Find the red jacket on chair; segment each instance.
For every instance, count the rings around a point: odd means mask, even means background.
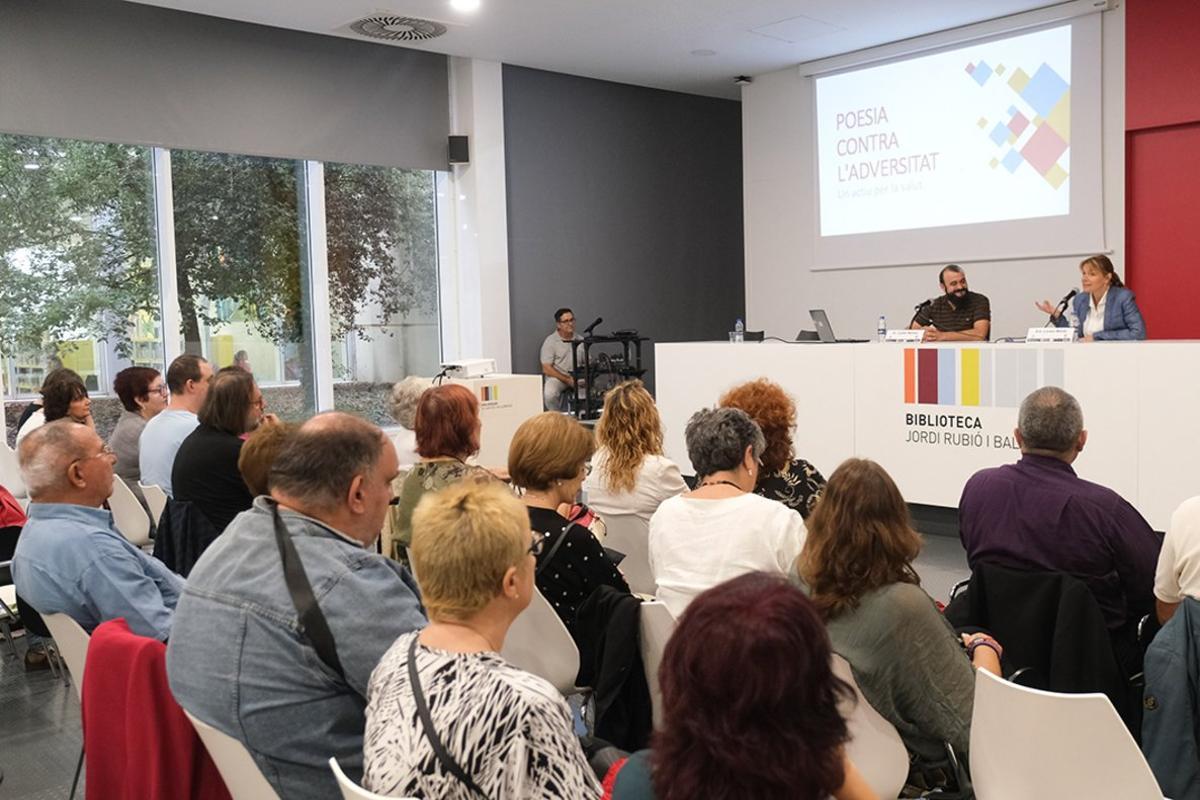
[[[90,640],[82,690],[82,710],[86,763],[86,792],[88,800],[187,800],[230,800],[230,796],[212,760],[169,689],[165,665],[165,643],[133,634],[123,618],[103,623],[95,629]]]

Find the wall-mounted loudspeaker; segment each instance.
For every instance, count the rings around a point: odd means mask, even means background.
[[[464,135],[451,135],[448,139],[448,150],[449,156],[448,160],[451,165],[458,164],[469,164],[469,151],[468,136]]]

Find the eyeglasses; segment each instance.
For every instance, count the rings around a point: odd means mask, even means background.
[[[592,472],[593,467],[591,463],[585,463],[583,466],[583,473],[585,478],[589,476]]]
[[[148,394],[157,394],[165,398],[169,396],[170,392],[169,388],[165,383],[156,387],[150,387],[148,390]]]
[[[81,463],[95,458],[104,457],[115,457],[115,452],[106,444],[102,444],[100,451],[96,453],[77,460],[71,463]]]
[[[259,409],[260,411],[265,410],[266,404],[265,397],[259,397],[258,399],[252,402],[252,405]]]
[[[528,548],[527,553],[531,554],[536,558],[543,552],[547,538],[544,534],[537,532],[533,532],[533,538],[530,547]]]

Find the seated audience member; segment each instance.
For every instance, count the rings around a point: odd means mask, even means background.
[[[82,380],[74,379],[65,376],[50,384],[43,393],[44,404],[42,409],[45,423],[65,419],[88,427],[95,431],[95,424],[91,412],[91,403],[87,389]]]
[[[244,443],[238,455],[238,470],[248,490],[253,497],[269,494],[268,478],[271,467],[286,443],[298,431],[299,425],[292,423],[279,422],[275,424],[261,425]]]
[[[393,437],[393,443],[396,449],[401,469],[405,471],[420,461],[415,430],[415,421],[418,404],[423,393],[433,385],[431,379],[415,376],[408,376],[392,386],[390,397],[390,413],[400,429]]]
[[[1096,255],[1083,260],[1080,265],[1082,292],[1075,295],[1073,302],[1074,323],[1065,314],[1045,300],[1035,304],[1039,309],[1050,315],[1052,323],[1058,327],[1067,327],[1074,324],[1077,336],[1084,342],[1111,340],[1145,340],[1146,327],[1132,291],[1124,287],[1110,259],[1104,255]]]
[[[243,743],[280,797],[301,800],[336,797],[339,791],[326,761],[336,756],[352,777],[360,780],[366,691],[371,671],[396,637],[425,625],[415,584],[402,566],[371,552],[391,496],[390,483],[397,470],[395,451],[379,428],[349,414],[329,412],[310,419],[288,440],[270,469],[270,496],[257,498],[202,555],[190,574],[167,653],[167,669],[172,693],[187,711]],[[286,547],[289,561],[301,565],[314,606],[289,591],[282,552]],[[326,622],[329,640],[309,620],[318,613]],[[302,623],[296,607],[300,604],[311,610]]]
[[[147,422],[139,442],[139,461],[142,484],[160,486],[168,496],[173,496],[171,477],[176,454],[181,443],[198,425],[197,413],[203,404],[213,372],[209,363],[199,356],[186,354],[175,358],[167,369],[166,378],[170,399],[165,410]]]
[[[510,444],[508,468],[513,485],[521,489],[532,529],[545,537],[545,546],[537,557],[536,585],[578,641],[575,624],[578,607],[600,586],[607,585],[625,593],[629,592],[628,585],[595,536],[586,527],[569,521],[562,515],[576,499],[586,474],[586,461],[595,449],[591,433],[572,417],[551,410],[530,418],[519,426]]]
[[[112,514],[100,506],[112,492],[114,455],[91,428],[64,419],[43,425],[26,438],[19,451],[21,473],[32,500],[25,525],[13,558],[13,575],[18,593],[41,614],[66,613],[89,632],[103,621],[123,617],[136,634],[165,640],[171,631],[173,614],[184,580],[128,542],[113,526]]]
[[[959,504],[960,534],[971,569],[983,562],[1019,570],[1065,572],[1086,582],[1106,621],[1119,660],[1127,670],[1136,665],[1134,642],[1139,619],[1154,610],[1153,583],[1161,542],[1144,518],[1113,490],[1079,478],[1070,465],[1088,442],[1080,406],[1074,397],[1057,387],[1043,387],[1028,395],[1021,404],[1015,436],[1023,456],[1017,463],[979,471],[966,482]]]
[[[849,662],[862,693],[872,707],[895,726],[911,755],[910,785],[932,788],[949,776],[932,774],[934,764],[946,758],[944,743],[949,742],[960,755],[968,751],[974,684],[973,665],[999,674],[999,646],[987,634],[959,637],[921,587],[912,563],[921,548],[920,536],[911,526],[907,505],[890,476],[874,461],[850,458],[834,471],[808,523],[808,535],[799,562],[799,575],[807,583],[814,604],[826,621],[833,648]]]
[[[653,399],[640,380],[630,380],[617,385],[606,393],[601,417],[595,429],[599,446],[592,458],[592,470],[583,483],[589,507],[601,515],[635,514],[647,522],[663,500],[687,490],[678,466],[663,454],[663,437],[661,421]]]
[[[44,407],[46,390],[52,384],[59,381],[72,380],[82,382],[82,378],[73,370],[62,367],[58,367],[47,372],[39,391],[42,401],[30,403],[24,410],[18,420],[16,441],[17,447],[26,435],[45,424]]]
[[[265,407],[262,394],[250,373],[237,367],[226,367],[214,374],[198,416],[199,424],[180,444],[172,471],[172,482],[175,500],[193,502],[210,522],[218,533],[224,530],[236,515],[250,508],[253,499],[238,469],[238,462],[245,435],[255,430],[263,420]],[[276,422],[268,414],[268,422]]]
[[[458,384],[444,384],[430,389],[420,395],[414,418],[417,451],[421,459],[409,471],[401,486],[397,506],[389,519],[392,550],[388,555],[397,560],[406,562],[405,550],[412,541],[412,513],[425,493],[438,491],[468,476],[487,480],[491,476],[485,469],[468,464],[466,460],[478,453],[481,426],[478,401],[472,391]]]
[[[1173,513],[1163,541],[1157,565],[1154,586],[1156,613],[1159,622],[1165,624],[1173,615],[1186,596],[1200,600],[1200,495],[1184,501]]]
[[[128,483],[133,492],[140,497],[140,490],[137,485],[140,480],[139,443],[141,435],[148,421],[163,411],[166,407],[168,392],[163,376],[155,369],[135,366],[127,368],[118,373],[114,381],[114,391],[118,396],[124,409],[109,439],[108,445],[116,455],[115,472]]]
[[[720,399],[720,406],[742,409],[751,417],[762,431],[766,444],[761,459],[761,467],[754,493],[783,503],[798,512],[806,520],[818,500],[826,480],[812,464],[794,456],[793,433],[796,428],[797,413],[794,400],[777,384],[764,378],[734,387]]]
[[[804,541],[805,529],[801,515],[785,505],[754,494],[765,441],[760,429],[746,413],[734,408],[704,409],[693,415],[684,430],[689,456],[699,481],[694,491],[664,501],[650,520],[648,559],[658,587],[657,596],[678,619],[693,597],[708,588],[745,572],[758,571],[780,574],[791,573]]]
[[[758,800],[878,800],[843,750],[850,735],[837,703],[852,690],[832,673],[829,639],[811,602],[784,577],[752,571],[707,590],[697,596],[680,619],[664,651],[659,676],[662,692],[663,720],[652,750],[637,752],[608,776],[613,800],[692,800],[696,798],[754,798]]]
[[[565,701],[550,684],[511,665],[499,655],[509,626],[531,601],[537,554],[546,541],[530,528],[521,502],[499,483],[463,482],[423,498],[414,514],[413,563],[420,579],[431,624],[421,631],[402,635],[388,650],[370,677],[364,747],[364,785],[375,793],[399,797],[583,798],[599,796],[599,786],[573,732],[572,716]],[[436,737],[478,791],[474,791],[448,768],[430,741]]]

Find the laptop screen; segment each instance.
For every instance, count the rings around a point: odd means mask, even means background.
[[[810,315],[817,332],[822,342],[837,342],[833,332],[826,313],[823,309],[810,309]]]

